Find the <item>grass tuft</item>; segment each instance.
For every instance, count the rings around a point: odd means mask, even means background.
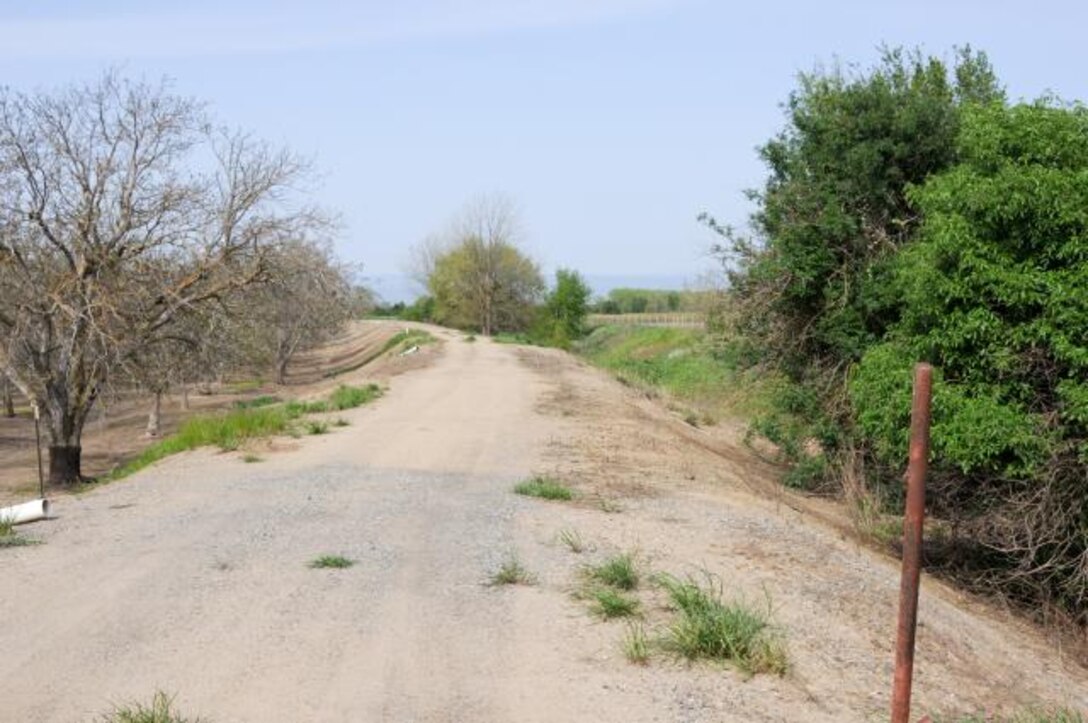
[[[243,462],[248,464],[257,463],[263,461],[261,457],[255,454],[251,453],[247,453],[242,457]]]
[[[251,409],[269,406],[282,402],[282,399],[276,396],[267,395],[263,395],[252,399],[244,400],[238,400],[234,402],[234,409]]]
[[[28,546],[38,544],[38,541],[28,539],[19,535],[15,528],[15,525],[12,519],[4,517],[0,517],[0,548],[8,548]]]
[[[639,575],[634,557],[631,553],[624,553],[610,558],[599,565],[587,567],[585,573],[591,580],[616,589],[630,591],[638,588],[639,582]]]
[[[515,553],[510,553],[503,562],[499,568],[490,578],[490,585],[494,586],[511,585],[531,585],[536,583],[536,577],[526,569]]]
[[[342,569],[352,567],[355,563],[353,560],[339,555],[323,555],[313,560],[309,563],[309,567],[315,569]]]
[[[621,617],[629,617],[637,615],[640,611],[640,603],[637,599],[611,588],[604,587],[590,591],[590,596],[593,600],[592,611],[606,620]]]
[[[311,435],[319,435],[326,434],[329,430],[329,424],[324,421],[311,420],[304,423],[305,428],[307,433]]]
[[[562,530],[558,534],[558,538],[572,553],[579,554],[587,550],[587,545],[577,530],[567,528]]]
[[[412,346],[420,346],[435,342],[436,338],[427,331],[418,329],[406,329],[392,336],[383,346],[382,353],[398,348],[406,349]]]
[[[648,664],[650,657],[650,643],[642,623],[629,623],[623,641],[623,649],[625,657],[634,664],[643,665]]]
[[[337,427],[345,427],[350,426],[350,422],[342,417],[337,419],[332,423]]]
[[[202,723],[202,719],[186,717],[174,709],[173,702],[174,698],[162,692],[156,692],[149,706],[139,703],[113,707],[113,711],[101,718],[101,723]]]
[[[475,334],[470,334],[466,336],[465,335],[464,340],[465,342],[470,343],[474,342],[478,339],[477,338]]]
[[[328,404],[329,410],[340,411],[355,408],[379,398],[382,394],[382,389],[379,385],[371,383],[361,387],[341,385],[330,395]]]
[[[513,490],[517,494],[551,500],[570,501],[573,497],[573,491],[559,482],[546,477],[537,476],[516,485]]]
[[[672,605],[678,611],[678,617],[669,628],[663,643],[666,648],[689,660],[708,659],[729,662],[747,674],[768,673],[782,675],[789,669],[784,643],[771,624],[769,610],[756,608],[739,600],[726,602],[722,598],[721,586],[708,573],[705,585],[689,578],[683,580],[667,575],[660,576],[657,581],[667,593]]]

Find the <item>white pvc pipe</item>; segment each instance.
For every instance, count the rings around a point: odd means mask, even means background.
[[[39,499],[33,501],[11,506],[0,508],[0,521],[6,521],[12,524],[18,524],[40,520],[48,517],[50,502],[46,499]]]

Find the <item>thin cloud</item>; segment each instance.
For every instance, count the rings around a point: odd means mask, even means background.
[[[370,3],[356,8],[313,3],[304,12],[295,7],[270,7],[257,4],[246,8],[172,14],[143,12],[96,17],[44,17],[0,20],[0,57],[85,57],[108,58],[181,57],[285,52],[337,48],[431,38],[462,37],[499,34],[512,31],[579,26],[653,14],[678,6],[684,0],[475,0],[455,4],[432,0],[414,3]]]

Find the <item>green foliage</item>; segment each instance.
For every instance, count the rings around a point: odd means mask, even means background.
[[[339,555],[323,555],[311,561],[308,566],[313,569],[343,569],[351,567],[356,563],[353,560]]]
[[[624,288],[610,290],[606,297],[595,304],[593,309],[596,313],[609,314],[661,313],[699,310],[704,302],[705,293],[688,291]]]
[[[650,642],[642,623],[631,623],[627,627],[623,641],[623,649],[625,657],[634,664],[645,665],[650,661]]]
[[[603,326],[595,329],[575,346],[576,350],[592,363],[616,374],[621,380],[639,386],[663,390],[676,400],[695,410],[702,421],[710,423],[723,416],[739,412],[756,414],[765,412],[770,392],[778,382],[771,376],[757,377],[739,369],[742,352],[732,343],[725,344],[699,330],[661,327]]]
[[[771,623],[769,610],[754,607],[739,600],[724,602],[720,584],[708,576],[706,583],[702,584],[690,578],[682,580],[668,575],[658,577],[679,617],[670,625],[663,646],[690,660],[707,659],[731,662],[747,674],[764,673],[784,675],[788,668],[788,660],[783,642]]]
[[[918,215],[907,196],[907,188],[954,164],[962,105],[1002,98],[984,55],[960,52],[951,71],[941,60],[899,50],[886,50],[880,65],[866,73],[848,73],[838,68],[826,73],[804,74],[787,105],[788,127],[760,150],[771,172],[763,192],[755,195],[761,206],[753,220],[764,246],[758,248],[709,221],[727,237],[723,253],[740,255],[741,270],[732,280],[741,295],[766,307],[758,314],[742,314],[742,323],[753,333],[773,336],[787,368],[805,367],[814,359],[857,360],[897,317],[900,303],[887,289],[888,259],[912,237]]]
[[[386,352],[396,349],[405,349],[415,346],[420,346],[433,343],[437,341],[435,337],[427,331],[420,329],[406,329],[395,334],[383,345],[382,352]]]
[[[544,289],[544,282],[536,263],[511,243],[500,239],[485,240],[477,236],[469,236],[437,258],[428,281],[428,288],[434,300],[434,321],[453,327],[480,331],[488,335],[496,332],[525,330],[532,322],[535,305]]]
[[[585,572],[588,578],[596,582],[621,590],[631,591],[638,587],[640,578],[633,554],[625,553],[613,557],[595,566],[588,567]]]
[[[517,484],[513,489],[516,494],[550,500],[567,501],[573,499],[573,491],[559,482],[545,477],[538,476]]]
[[[273,405],[283,401],[278,397],[267,395],[262,395],[252,399],[242,400],[238,400],[234,402],[235,409],[250,409]]]
[[[536,335],[545,337],[553,347],[567,348],[572,340],[580,338],[584,332],[584,324],[592,291],[579,272],[567,269],[559,269],[556,273],[556,285],[546,298],[542,312],[539,316],[538,325],[542,327]]]
[[[599,588],[590,592],[590,596],[593,601],[592,609],[595,614],[606,620],[622,617],[631,617],[637,615],[640,609],[640,602],[635,598],[610,588]]]
[[[339,385],[329,397],[328,407],[332,410],[341,411],[357,407],[370,402],[382,396],[382,389],[379,385],[371,383],[361,387]]]
[[[200,723],[204,719],[186,717],[177,711],[173,704],[174,698],[161,691],[154,694],[150,705],[135,703],[116,707],[108,714],[100,718],[101,723]]]
[[[527,570],[515,553],[511,552],[506,557],[500,566],[491,577],[490,585],[494,586],[517,585],[534,585],[537,578]]]

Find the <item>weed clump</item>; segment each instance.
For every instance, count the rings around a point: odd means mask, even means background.
[[[782,675],[788,670],[788,662],[783,642],[771,624],[769,610],[756,608],[739,600],[723,601],[721,588],[709,574],[704,585],[690,578],[683,580],[667,575],[657,578],[679,616],[668,629],[663,644],[668,649],[689,660],[708,659],[732,663],[747,674],[768,673]]]
[[[525,568],[516,554],[510,553],[490,579],[490,586],[517,585],[531,585],[536,583],[536,577]]]
[[[625,657],[634,664],[645,665],[650,661],[650,642],[643,626],[638,623],[630,623],[627,628],[623,641],[623,649]]]
[[[624,553],[613,557],[596,566],[591,566],[586,569],[587,576],[594,581],[619,590],[629,591],[637,589],[640,579],[634,557],[631,553]]]
[[[521,495],[550,500],[567,501],[573,499],[573,490],[550,478],[538,476],[517,484],[514,488],[514,492]]]
[[[339,555],[323,555],[313,560],[309,563],[309,567],[315,569],[342,569],[352,567],[355,563],[353,560]]]
[[[149,705],[138,703],[114,707],[113,711],[101,718],[101,723],[208,723],[203,719],[185,717],[173,708],[173,697],[169,696],[162,692],[156,692]]]
[[[637,615],[640,610],[640,603],[637,599],[611,588],[604,587],[591,591],[590,595],[593,600],[593,612],[606,620],[621,617],[629,617]]]

